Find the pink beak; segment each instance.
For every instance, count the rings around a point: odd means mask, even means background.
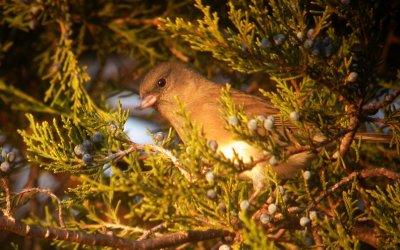
[[[141,110],[154,106],[154,104],[155,104],[157,100],[157,96],[155,95],[148,95],[144,97],[141,102],[139,106],[135,108]]]

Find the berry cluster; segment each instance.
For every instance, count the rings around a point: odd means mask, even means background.
[[[93,133],[92,140],[85,139],[80,145],[76,145],[74,149],[74,152],[79,158],[80,156],[84,164],[88,164],[92,162],[93,160],[93,153],[97,145],[99,145],[103,142],[105,138],[103,133],[99,132],[95,132],[97,133]]]
[[[286,40],[287,39],[285,35],[280,33],[275,35],[272,38],[273,43],[269,41],[266,37],[263,37],[260,44],[262,48],[267,49],[271,47],[272,47],[273,44],[275,44],[275,46],[281,46]]]
[[[11,166],[11,164],[15,161],[16,157],[16,156],[15,152],[8,152],[8,150],[3,149],[0,158],[0,163],[1,161],[0,168],[0,172],[6,173],[10,170]]]
[[[328,37],[315,37],[314,33],[314,29],[309,29],[307,32],[307,39],[304,41],[303,46],[314,56],[319,56],[323,57],[328,58],[333,54],[333,47],[332,40]],[[297,36],[299,40],[303,40],[303,35],[298,35],[301,33],[298,33]]]
[[[287,38],[284,34],[278,33],[271,38],[272,42],[265,37],[262,38],[259,45],[263,48],[266,49],[270,48],[274,45],[278,47],[284,44],[287,39]],[[241,51],[243,56],[245,56],[249,51],[250,50],[248,45],[244,44],[241,47]]]
[[[251,134],[257,133],[258,128],[263,128],[267,131],[274,132],[275,128],[275,120],[274,116],[270,115],[266,117],[262,115],[260,115],[253,119],[250,119],[247,123],[247,128]],[[227,121],[230,126],[235,127],[239,126],[240,122],[236,115],[232,115],[227,118]],[[290,120],[294,122],[299,122],[301,118],[301,115],[296,111],[292,111],[289,115]],[[272,155],[269,159],[269,164],[270,166],[274,166],[278,165],[279,161],[279,157],[276,155]],[[268,147],[270,147],[266,153],[266,154],[270,154],[273,151],[271,146]],[[211,141],[210,140],[209,145],[212,149],[213,148],[211,144],[210,146]]]
[[[154,137],[157,143],[161,143],[165,138],[165,137],[163,132],[156,132],[158,133],[154,134]]]
[[[275,191],[273,195],[269,199],[269,201],[267,201],[269,204],[267,208],[267,210],[260,214],[259,219],[260,223],[264,225],[269,224],[274,219],[274,215],[280,210],[277,204],[275,202],[274,204],[274,199],[277,199],[278,195],[279,194],[284,202],[288,202],[288,198],[285,190],[283,186],[278,186]]]

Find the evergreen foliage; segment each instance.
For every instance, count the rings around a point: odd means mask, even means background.
[[[352,0],[316,1],[291,0],[206,2],[202,1],[98,1],[92,2],[39,0],[35,1],[7,1],[0,3],[0,144],[2,151],[0,158],[0,240],[7,249],[39,246],[44,249],[61,248],[109,248],[146,249],[173,248],[180,244],[180,249],[262,249],[359,249],[368,246],[381,249],[397,249],[400,245],[400,203],[399,170],[400,122],[397,101],[400,78],[399,61],[393,60],[387,50],[395,47],[400,5],[395,1]],[[165,60],[181,60],[192,63],[204,73],[228,76],[235,87],[246,87],[254,78],[261,95],[270,100],[280,112],[272,117],[248,117],[240,105],[235,105],[230,97],[230,84],[221,92],[220,107],[226,128],[234,132],[238,138],[257,147],[267,156],[272,167],[298,151],[317,150],[320,155],[296,177],[285,181],[279,180],[271,169],[264,171],[263,188],[255,196],[253,183],[240,177],[242,172],[254,166],[256,162],[244,162],[237,154],[231,159],[219,152],[216,142],[206,140],[201,127],[190,122],[190,115],[183,104],[176,114],[186,122],[185,144],[181,143],[172,129],[162,135],[150,132],[154,144],[139,144],[127,136],[123,129],[130,113],[120,105],[114,109],[105,103],[105,97],[122,86],[102,80],[101,74],[108,58],[116,54],[128,56],[135,60],[135,67],[131,71],[135,79],[153,65]],[[361,130],[390,136],[390,143],[366,143],[355,134]],[[56,176],[59,188],[51,190],[38,187],[38,178],[45,173]],[[87,67],[80,64],[80,60],[89,55],[100,63],[99,73],[90,79]],[[18,174],[30,170],[29,180],[24,184]],[[35,237],[24,241],[24,236]]]

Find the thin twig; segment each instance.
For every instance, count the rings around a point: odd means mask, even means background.
[[[120,18],[113,20],[113,23],[116,24],[130,24],[136,26],[148,25],[153,26],[157,26],[162,24],[162,23],[159,18],[159,17],[151,19],[134,19],[127,17],[125,18]]]
[[[157,152],[162,154],[171,160],[174,165],[178,168],[181,173],[189,182],[193,182],[195,179],[192,174],[191,174],[184,169],[183,169],[182,165],[179,161],[173,154],[172,152],[160,146],[152,144],[143,144],[143,145],[132,143],[133,146],[137,148],[136,149],[140,150],[144,150],[147,148],[154,152]]]
[[[269,235],[268,234],[268,239],[272,240],[276,240],[275,241],[280,239],[282,236],[287,230],[283,228],[279,228],[281,229],[278,229],[276,233]]]
[[[122,151],[116,152],[118,153],[111,154],[108,156],[102,159],[104,161],[116,161],[131,153],[132,152],[137,151],[137,147],[133,146],[130,147]]]
[[[379,230],[376,228],[363,225],[354,225],[351,230],[352,235],[357,238],[357,239],[370,245],[377,249],[379,248],[380,243]]]
[[[153,152],[157,152],[160,153],[171,160],[174,165],[178,168],[181,173],[189,182],[193,182],[195,180],[193,176],[184,169],[183,169],[182,165],[179,161],[173,154],[172,152],[160,146],[152,144],[139,144],[132,142],[131,143],[131,147],[128,148],[124,150],[110,155],[102,159],[104,161],[116,161],[131,153],[139,150],[143,150],[143,152],[147,148]]]
[[[383,99],[382,101],[372,104],[367,104],[363,106],[363,110],[368,112],[374,113],[385,106],[385,104],[389,104],[393,102],[400,94],[400,89],[396,89],[398,90],[395,90],[389,95],[384,98]]]
[[[345,134],[344,135],[340,143],[339,147],[339,151],[337,152],[333,155],[333,159],[337,160],[339,157],[345,155],[350,148],[351,145],[355,137],[357,129],[359,125],[359,121],[357,117],[355,116],[354,116],[350,118],[349,125],[349,131]]]
[[[321,235],[319,234],[319,230],[322,229],[318,226],[312,226],[311,229],[312,236],[314,240],[315,244],[315,249],[318,250],[323,250],[324,248],[323,241]]]
[[[48,189],[32,188],[28,188],[30,189],[25,189],[19,192],[14,194],[15,195],[22,195],[26,193],[43,193],[48,195],[52,198],[57,201],[58,211],[58,215],[61,228],[65,229],[65,224],[62,209],[61,202],[58,197],[54,194]]]
[[[127,231],[133,233],[142,233],[146,230],[136,227],[132,227],[120,224],[110,223],[104,223],[100,224],[86,224],[80,225],[78,226],[82,229],[114,229]]]
[[[2,209],[4,215],[9,218],[13,218],[11,212],[11,204],[10,191],[8,181],[5,177],[2,176],[1,178],[2,184],[5,190],[6,208],[4,209]]]
[[[288,147],[287,152],[287,156],[304,152],[318,149],[328,145],[333,142],[337,140],[339,138],[347,134],[353,130],[350,129],[343,129],[335,134],[332,138],[313,144],[315,145],[298,146],[292,147]]]
[[[144,232],[138,239],[138,240],[142,240],[146,239],[152,234],[155,232],[160,230],[166,227],[166,224],[164,223],[162,223]]]
[[[338,189],[347,184],[353,181],[356,177],[360,177],[365,179],[373,177],[378,177],[383,176],[390,179],[398,181],[399,179],[400,181],[400,174],[389,170],[384,168],[377,168],[375,169],[370,169],[364,170],[357,172],[353,172],[335,184],[315,199],[315,203],[310,204],[307,208],[306,210],[310,210],[323,200],[324,198],[333,193]]]
[[[185,55],[180,51],[173,47],[169,48],[169,49],[173,55],[182,61],[188,63],[190,59],[190,58]]]

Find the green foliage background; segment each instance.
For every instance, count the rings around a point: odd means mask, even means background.
[[[390,98],[384,100],[381,107],[368,106],[395,92],[399,85],[399,62],[383,55],[390,33],[398,30],[399,4],[395,1],[291,1],[287,0],[217,1],[47,1],[1,1],[0,28],[0,133],[7,136],[7,143],[19,149],[22,157],[4,177],[12,183],[19,182],[15,174],[25,168],[35,168],[57,174],[58,178],[74,180],[58,190],[67,229],[116,236],[134,240],[160,223],[164,227],[151,237],[156,237],[176,231],[217,229],[235,233],[234,239],[219,239],[187,245],[184,249],[208,249],[223,242],[236,249],[300,249],[316,247],[327,249],[359,249],[370,243],[355,232],[359,226],[368,227],[379,241],[378,247],[393,249],[399,246],[400,191],[398,182],[381,176],[370,178],[354,177],[333,192],[328,191],[351,173],[383,167],[392,173],[398,173],[399,110]],[[313,135],[322,133],[332,142],[306,170],[312,173],[310,180],[300,175],[283,183],[271,173],[267,173],[267,186],[245,210],[240,205],[251,197],[253,183],[239,179],[238,174],[249,167],[239,159],[228,159],[213,149],[203,137],[201,129],[191,123],[183,108],[177,113],[187,120],[188,144],[179,143],[173,131],[153,145],[138,145],[122,131],[129,114],[125,109],[108,107],[104,100],[111,93],[122,88],[120,82],[105,81],[100,75],[110,55],[125,55],[135,60],[129,76],[135,79],[152,66],[163,61],[181,60],[191,63],[207,76],[221,74],[231,79],[235,88],[254,82],[266,91],[259,94],[269,98],[280,110],[279,117],[286,122],[294,110],[302,117],[297,124],[297,141],[302,146],[312,145]],[[296,145],[288,134],[281,134],[286,148],[276,145],[268,131],[253,134],[246,125],[251,118],[231,102],[228,90],[221,97],[224,117],[238,117],[238,126],[226,125],[241,138],[284,160],[288,157],[286,149]],[[332,157],[339,147],[338,131],[367,127],[377,133],[391,131],[393,147],[354,140],[349,151],[334,161]],[[55,204],[48,200],[18,220],[46,227],[60,227]],[[51,249],[55,245],[64,248],[94,248],[69,242],[33,240],[29,243],[22,238],[8,234],[0,239],[8,248],[32,244]],[[91,150],[93,160],[86,164],[74,148],[87,140],[92,140],[96,132],[104,134],[104,140]],[[85,67],[78,62],[87,55],[102,66],[91,80]],[[13,208],[16,212],[24,203],[38,202],[35,195],[23,199],[21,194],[12,194]],[[266,214],[270,203],[278,205],[278,214],[265,224],[260,222],[260,214]],[[319,217],[304,228],[299,223],[300,218],[309,216],[311,211],[317,211]],[[0,187],[0,207],[5,208],[5,189]],[[379,110],[384,113],[383,119],[372,116]],[[206,175],[212,171],[215,181],[207,180]],[[355,80],[348,78],[353,71],[358,74]],[[112,170],[112,176],[103,174],[108,168]],[[327,193],[326,197],[317,202],[317,197]],[[137,90],[137,85],[129,85],[130,89]],[[352,128],[355,117],[358,123]],[[285,191],[279,192],[281,184]]]

